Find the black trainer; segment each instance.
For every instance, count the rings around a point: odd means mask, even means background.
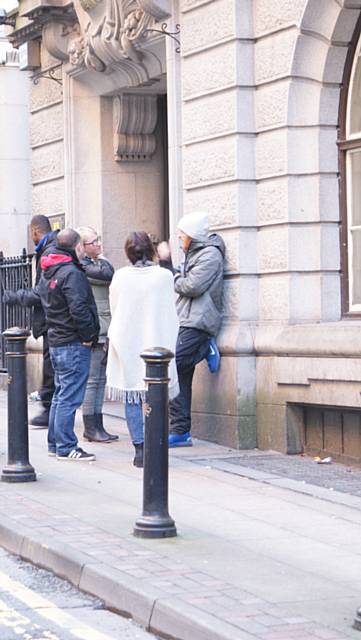
[[[78,447],[69,452],[69,454],[65,455],[61,455],[57,454],[57,459],[59,460],[82,461],[92,461],[96,459],[96,458],[95,454],[91,454],[84,451],[80,448]]]
[[[44,409],[39,415],[35,416],[29,420],[30,425],[34,427],[41,428],[46,428],[48,427],[49,415],[49,411],[48,409]]]

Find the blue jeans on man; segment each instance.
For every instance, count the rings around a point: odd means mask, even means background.
[[[55,390],[52,401],[49,418],[48,437],[48,451],[61,456],[65,456],[78,447],[78,441],[74,432],[75,412],[82,404],[84,397],[90,368],[91,348],[83,345],[79,342],[50,348],[50,356],[54,371]]]

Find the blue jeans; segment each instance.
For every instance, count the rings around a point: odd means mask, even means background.
[[[131,439],[134,445],[143,443],[144,439],[144,423],[142,407],[142,403],[141,400],[138,404],[134,403],[129,403],[128,400],[125,404],[125,413],[127,425]]]
[[[93,415],[102,413],[106,380],[106,365],[104,362],[104,352],[102,344],[98,344],[91,351],[90,369],[82,409],[83,416]]]
[[[75,413],[83,401],[89,372],[91,352],[91,348],[84,346],[79,342],[71,344],[57,347],[50,347],[50,356],[54,371],[55,390],[51,405],[48,430],[48,447],[49,451],[55,452],[59,455],[68,455],[78,444],[74,431]]]

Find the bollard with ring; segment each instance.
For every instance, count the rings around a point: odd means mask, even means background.
[[[28,427],[27,389],[26,376],[26,341],[30,333],[27,329],[12,327],[3,332],[6,342],[6,351],[8,370],[8,461],[1,474],[1,481],[11,483],[36,481],[35,470],[29,462]]]
[[[162,348],[155,348],[144,351],[141,355],[146,364],[147,401],[144,408],[145,420],[143,490],[143,513],[136,521],[133,533],[136,537],[151,538],[176,537],[177,532],[174,520],[170,516],[168,510],[168,371],[169,363],[174,356],[169,350]]]

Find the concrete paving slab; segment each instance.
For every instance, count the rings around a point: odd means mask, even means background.
[[[322,487],[312,488],[306,494],[296,481],[288,485],[285,477],[277,487],[271,474],[256,478],[243,467],[242,476],[216,466],[221,458],[233,457],[240,452],[198,441],[192,449],[170,451],[170,512],[175,519],[179,533],[177,539],[143,540],[132,537],[133,525],[142,508],[142,472],[132,466],[132,449],[123,420],[116,416],[107,416],[107,428],[120,436],[119,442],[109,445],[80,443],[97,454],[97,462],[84,464],[62,463],[46,456],[46,430],[30,430],[30,459],[38,474],[39,481],[25,485],[0,485],[0,544],[66,577],[107,602],[109,606],[131,616],[165,636],[186,640],[240,640],[280,638],[287,640],[315,640],[326,636],[343,640],[356,637],[351,625],[356,608],[361,602],[359,574],[360,563],[361,499],[344,493],[324,497]],[[0,394],[0,465],[5,463],[5,399]],[[81,440],[82,426],[77,417],[77,433]],[[212,466],[201,463],[205,458],[213,460]]]

